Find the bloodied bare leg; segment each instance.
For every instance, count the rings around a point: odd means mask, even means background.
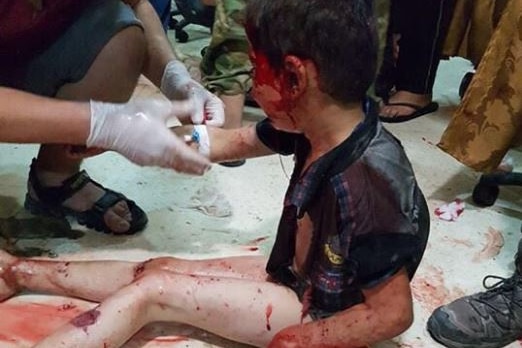
[[[258,256],[245,256],[204,260],[185,260],[172,257],[163,257],[141,262],[111,261],[65,261],[20,259],[0,250],[0,301],[14,295],[17,290],[22,289],[75,297],[95,301],[101,301],[133,281],[145,271],[152,270],[162,270],[176,273],[209,276],[216,276],[243,279],[264,280],[266,276],[264,269],[266,258]]]
[[[43,346],[59,346],[63,340],[65,346],[102,346],[113,347],[122,344],[140,328],[150,321],[165,320],[187,323],[209,330],[230,338],[251,343],[265,342],[280,328],[299,321],[301,307],[294,294],[287,289],[264,281],[266,274],[264,270],[265,257],[237,257],[208,260],[185,260],[168,257],[154,259],[139,263],[116,261],[58,261],[18,259],[0,250],[0,299],[12,296],[18,288],[83,298],[96,301],[103,301],[99,307],[83,314],[72,321],[59,332],[39,344]],[[256,309],[256,325],[250,328],[246,326],[240,330],[234,329],[241,327],[238,317],[236,325],[233,318],[224,322],[224,318],[237,316],[243,305]],[[281,298],[287,305],[277,307],[283,310],[278,314],[272,309]],[[291,321],[281,320],[280,315],[290,315]],[[294,310],[284,309],[294,302],[296,306]],[[267,298],[264,294],[269,294],[278,300]]]
[[[39,343],[36,347],[119,347],[144,325],[156,321],[171,321],[193,325],[233,340],[259,346],[266,346],[277,332],[286,327],[300,322],[302,307],[295,294],[287,288],[264,281],[256,281],[227,278],[178,274],[160,270],[144,271],[140,278],[110,296],[94,309],[79,316]]]

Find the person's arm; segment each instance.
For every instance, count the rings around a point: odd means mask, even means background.
[[[235,129],[223,129],[214,127],[200,126],[181,126],[172,130],[181,137],[185,137],[188,143],[195,148],[202,154],[210,159],[211,162],[218,162],[257,157],[273,154],[275,153],[264,145],[258,138],[255,125],[252,125]]]
[[[41,97],[9,88],[0,87],[0,142],[15,143],[64,143],[76,145],[85,144],[90,131],[90,107],[88,102],[73,102]]]
[[[143,70],[144,75],[156,85],[167,98],[174,100],[191,100],[194,104],[194,110],[190,117],[191,121],[195,124],[201,124],[203,123],[214,126],[222,126],[224,122],[224,109],[223,104],[219,98],[208,91],[200,84],[196,81],[192,79],[184,64],[178,60],[163,29],[160,21],[154,9],[148,0],[128,0],[127,3],[131,5],[137,17],[142,23],[147,44],[147,53]]]
[[[143,74],[157,86],[160,87],[166,64],[173,60],[178,60],[165,33],[157,14],[153,7],[148,0],[136,0],[134,1],[126,1],[132,6],[136,16],[142,23],[147,45],[147,54],[143,70]]]
[[[363,291],[365,299],[364,303],[352,307],[329,318],[286,328],[277,333],[268,347],[273,348],[360,348],[395,337],[405,331],[413,323],[413,310],[412,299],[408,276],[404,267],[396,274],[377,286]]]
[[[89,147],[116,151],[135,163],[141,165],[165,167],[192,174],[203,174],[210,166],[208,159],[191,149],[168,129],[166,124],[168,118],[186,114],[192,111],[193,106],[187,102],[173,102],[154,100],[129,101],[123,104],[105,103],[93,101],[87,102],[62,101],[38,96],[12,89],[0,87],[0,142],[27,143],[47,143],[81,145],[85,144]]]
[[[275,153],[264,145],[258,138],[255,125],[251,125],[237,129],[223,129],[212,127],[207,127],[210,140],[210,150],[209,159],[213,162],[218,162],[257,157],[273,154]]]

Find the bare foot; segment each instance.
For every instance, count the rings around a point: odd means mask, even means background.
[[[415,105],[421,108],[428,105],[432,100],[432,96],[430,95],[417,94],[406,91],[397,91],[388,100],[387,104],[401,103],[405,103]],[[390,105],[382,104],[379,114],[381,118],[391,118],[399,116],[406,116],[411,114],[416,111],[413,107],[401,105]]]
[[[0,249],[0,302],[5,300],[12,296],[16,293],[16,281],[13,276],[11,269],[12,265],[16,264],[19,259],[15,257]]]

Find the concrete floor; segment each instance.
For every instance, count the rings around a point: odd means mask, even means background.
[[[84,166],[91,176],[110,188],[121,191],[138,202],[148,214],[150,222],[145,232],[133,237],[111,237],[73,226],[79,238],[66,229],[62,238],[36,238],[30,234],[37,229],[61,229],[42,220],[28,220],[21,207],[26,189],[26,179],[30,160],[36,154],[37,146],[0,144],[0,218],[3,247],[15,247],[28,251],[45,251],[44,256],[58,256],[73,259],[97,259],[102,258],[139,260],[160,255],[172,255],[190,258],[205,258],[229,255],[267,254],[273,243],[284,191],[292,168],[292,159],[275,156],[249,160],[240,168],[227,168],[217,165],[203,178],[195,178],[160,169],[136,167],[118,155],[109,153],[87,160]],[[433,308],[463,295],[481,290],[482,278],[489,274],[508,276],[514,271],[512,261],[520,235],[522,215],[522,187],[501,187],[501,194],[495,205],[489,208],[477,208],[469,198],[479,175],[438,149],[436,145],[458,102],[458,87],[463,74],[471,68],[463,59],[452,59],[441,64],[435,87],[435,99],[441,106],[438,112],[403,124],[386,126],[402,141],[415,169],[418,180],[429,202],[431,212],[441,205],[459,198],[466,202],[465,211],[456,222],[441,221],[432,214],[432,229],[429,245],[424,259],[412,284],[415,301],[415,323],[407,332],[393,340],[376,346],[380,348],[403,347],[440,347],[426,334],[425,323]],[[88,302],[47,296],[26,294],[0,305],[0,347],[26,347],[82,309],[92,307]],[[154,324],[137,334],[125,347],[243,347],[187,326]],[[198,56],[200,49],[208,43],[208,29],[192,27],[190,42],[176,45],[184,54]],[[246,109],[245,122],[252,122],[262,117],[257,109]],[[224,203],[227,209],[218,213],[229,216],[215,217],[214,202]],[[519,170],[522,163],[522,153],[513,150],[512,155]],[[137,94],[154,93],[141,84]],[[212,199],[200,199],[203,192]],[[519,342],[508,347],[520,347]]]

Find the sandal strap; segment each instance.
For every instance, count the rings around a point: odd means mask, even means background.
[[[103,231],[107,233],[111,233],[110,228],[105,224],[104,216],[108,210],[112,208],[117,203],[121,201],[125,201],[131,213],[132,217],[129,230],[119,234],[132,234],[143,228],[147,222],[146,214],[135,204],[135,202],[127,198],[122,194],[109,189],[104,188],[106,191],[104,195],[94,203],[92,207],[86,211],[71,213],[76,217],[78,222],[82,225],[85,225],[98,231]]]
[[[106,188],[104,188],[105,194],[99,199],[94,203],[90,210],[95,211],[101,214],[101,218],[103,218],[103,215],[112,207],[117,203],[121,201],[126,201],[130,210],[130,205],[135,203],[133,201],[128,199],[122,194]]]
[[[114,233],[105,223],[104,217],[107,211],[120,201],[125,201],[127,205],[132,217],[128,231],[115,234],[133,234],[144,229],[148,221],[147,216],[143,210],[137,206],[135,202],[127,198],[122,194],[106,188],[90,178],[88,174],[83,170],[70,177],[63,181],[62,185],[58,187],[44,187],[38,179],[36,172],[35,160],[33,160],[30,168],[28,184],[34,191],[38,199],[34,199],[27,195],[25,205],[28,210],[60,217],[67,216],[73,216],[80,225],[84,225],[90,228],[107,233]],[[104,195],[100,198],[87,210],[81,212],[62,206],[62,203],[84,187],[88,182],[99,187],[105,191]]]
[[[72,196],[90,182],[93,182],[85,170],[79,172],[64,180],[61,186],[53,187],[46,187],[42,185],[36,174],[36,161],[34,158],[30,167],[29,178],[29,183],[35,192],[40,201],[46,204],[54,206],[61,205],[66,200]]]

